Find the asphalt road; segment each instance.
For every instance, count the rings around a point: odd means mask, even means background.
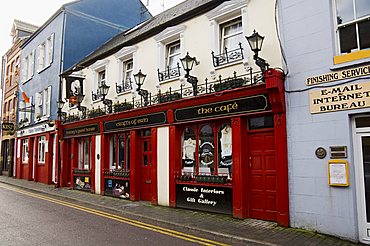
[[[66,245],[70,246],[95,245],[148,245],[152,246],[159,245],[223,245],[212,241],[208,242],[204,241],[197,237],[192,237],[186,233],[176,232],[153,226],[132,220],[128,220],[123,217],[97,210],[93,210],[88,208],[65,201],[57,200],[53,198],[23,190],[1,185],[0,188],[0,246],[27,245]]]

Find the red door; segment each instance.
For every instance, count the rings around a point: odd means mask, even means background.
[[[151,138],[150,136],[140,137],[140,145],[141,151],[138,153],[141,153],[140,163],[141,167],[141,175],[140,194],[141,200],[150,201],[152,197],[152,191],[151,193],[152,183],[151,177],[152,171],[152,153]]]
[[[256,133],[248,133],[249,165],[249,193],[250,217],[258,219],[276,221],[277,199],[276,189],[277,185],[277,172],[275,156],[275,150],[274,131],[266,131],[260,132]]]

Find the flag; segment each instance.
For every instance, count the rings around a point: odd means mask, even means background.
[[[22,95],[23,99],[28,105],[30,103],[30,99],[29,98],[23,90]]]

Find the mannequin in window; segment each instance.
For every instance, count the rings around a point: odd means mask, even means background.
[[[196,144],[196,140],[194,140],[190,138],[186,139],[188,140],[184,140],[183,145],[183,155],[182,159],[183,159],[184,166],[188,167],[192,167],[194,163],[195,157],[194,159]]]
[[[227,168],[230,176],[231,178],[232,172],[232,129],[230,125],[226,125],[221,131],[220,143],[221,151],[221,156],[219,164],[219,168]]]

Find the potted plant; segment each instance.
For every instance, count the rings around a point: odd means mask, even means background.
[[[113,105],[114,111],[115,112],[119,112],[127,110],[133,109],[133,107],[132,103],[125,102],[121,103],[118,102]]]
[[[163,94],[158,93],[159,103],[161,103],[168,102],[176,100],[181,99],[181,97],[180,93],[176,92],[172,93],[171,92],[167,92]]]
[[[242,86],[244,82],[244,79],[242,78],[230,78],[222,82],[214,84],[214,90],[217,92],[225,90],[234,89]]]
[[[99,108],[98,109],[94,109],[90,110],[88,114],[90,119],[91,118],[92,118],[101,116],[105,114],[103,110]]]

